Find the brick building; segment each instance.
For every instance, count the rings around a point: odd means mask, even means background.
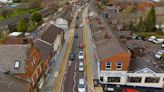
[[[1,51],[0,58],[1,62],[0,63],[0,69],[4,72],[2,73],[6,73],[11,76],[28,81],[31,85],[31,91],[38,91],[39,85],[38,85],[40,80],[42,76],[41,60],[40,54],[38,50],[34,47],[32,41],[29,39],[22,38],[18,38],[12,37],[13,38],[9,38],[3,42],[4,43],[0,45],[0,53]]]

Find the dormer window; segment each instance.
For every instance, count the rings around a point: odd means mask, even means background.
[[[18,60],[16,60],[14,64],[14,69],[19,69],[20,65],[20,61]]]
[[[119,69],[117,70],[122,69],[122,62],[117,62],[116,69]]]

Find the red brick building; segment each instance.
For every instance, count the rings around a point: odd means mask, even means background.
[[[8,72],[9,75],[12,75],[18,78],[29,81],[31,84],[31,90],[34,91],[34,90],[37,91],[39,90],[39,84],[38,84],[42,76],[41,60],[40,53],[37,48],[36,49],[33,45],[33,42],[29,39],[21,38],[17,38],[13,37],[4,41],[2,45],[0,45],[0,48],[1,52],[5,52],[0,54],[0,60],[1,60],[0,64],[0,68],[4,70],[4,72]]]

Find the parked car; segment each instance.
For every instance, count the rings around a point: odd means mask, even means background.
[[[69,57],[70,60],[75,60],[76,58],[76,57],[75,53],[71,53]]]
[[[79,70],[80,72],[84,71],[84,63],[83,62],[79,62]]]
[[[79,79],[78,88],[78,92],[86,92],[86,87],[85,80],[82,78]]]
[[[156,44],[162,43],[158,40],[156,39],[155,38],[152,42]]]
[[[83,27],[83,24],[81,22],[80,27]]]
[[[155,53],[155,58],[160,59],[161,59],[163,54],[164,54],[164,50],[160,50]]]
[[[163,43],[164,41],[164,39],[159,39],[161,38],[157,39],[155,40],[157,40],[161,43]]]
[[[80,51],[79,54],[79,60],[84,58],[84,56],[83,51]]]
[[[164,48],[164,43],[162,43],[162,48]]]
[[[156,39],[156,36],[151,36],[148,38],[149,39],[147,40],[151,42]]]

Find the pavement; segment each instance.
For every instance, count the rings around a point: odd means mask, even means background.
[[[94,88],[93,79],[93,71],[91,67],[93,63],[94,65],[95,63],[95,59],[92,57],[94,57],[93,54],[94,56],[93,52],[94,54],[92,47],[93,49],[92,44],[92,42],[91,31],[89,26],[87,22],[86,21],[86,17],[88,17],[88,13],[89,5],[84,9],[83,16],[83,20],[84,28],[83,32],[84,36],[83,35],[84,39],[85,49],[84,48],[85,56],[85,65],[86,69],[85,70],[87,82],[88,92],[95,92]]]
[[[60,67],[61,67],[62,64],[63,66],[62,62],[63,64],[63,60],[65,57],[66,56],[65,53],[69,51],[67,50],[69,46],[68,47],[68,43],[70,43],[70,37],[73,33],[73,30],[68,30],[69,32],[67,33],[69,33],[67,37],[69,37],[68,40],[67,39],[63,45],[62,49],[56,61],[53,66],[52,72],[49,74],[48,75],[46,82],[44,84],[42,90],[41,88],[41,92],[53,92],[54,90],[54,86],[56,82],[56,79],[57,81],[59,77],[58,77],[61,71]],[[60,12],[62,13],[58,13],[56,17],[52,17],[55,18],[60,17],[60,15],[62,15],[64,11]],[[40,34],[39,32],[38,34]],[[56,85],[58,85],[57,83]],[[56,90],[55,92],[57,92]],[[60,92],[59,90],[58,92]]]

